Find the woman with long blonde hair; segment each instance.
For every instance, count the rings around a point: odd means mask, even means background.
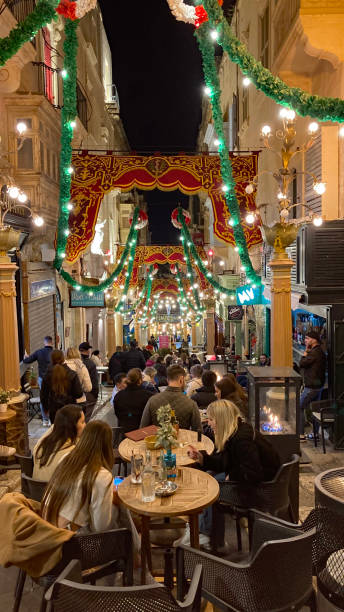
[[[69,347],[66,352],[66,358],[65,362],[68,367],[72,370],[77,373],[82,389],[84,393],[89,393],[92,389],[92,384],[88,370],[85,365],[81,359],[80,353],[78,349],[74,347]],[[86,402],[86,396],[84,400]]]

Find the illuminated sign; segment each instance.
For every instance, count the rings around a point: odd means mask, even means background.
[[[263,295],[264,288],[263,285],[255,286],[249,285],[245,285],[237,288],[236,293],[237,303],[243,305],[265,304],[269,302]]]

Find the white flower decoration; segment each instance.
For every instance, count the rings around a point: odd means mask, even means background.
[[[193,6],[186,5],[183,0],[167,0],[170,9],[176,20],[181,21],[195,25],[195,17],[196,19],[195,7]]]

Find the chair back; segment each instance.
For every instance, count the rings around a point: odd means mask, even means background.
[[[54,612],[83,612],[88,609],[94,612],[115,612],[119,610],[123,612],[131,612],[136,609],[142,612],[175,612],[182,609],[188,612],[200,612],[200,596],[198,606],[191,602],[190,606],[185,605],[181,608],[168,589],[159,583],[151,585],[128,587],[105,587],[82,584],[80,563],[76,560],[72,560],[47,592],[45,596],[49,603],[49,611]],[[203,571],[198,566],[197,571],[198,586],[200,586]]]
[[[124,438],[124,428],[122,427],[112,427],[113,448],[115,448],[117,449]]]
[[[289,486],[293,471],[299,462],[299,455],[293,454],[290,462],[282,464],[273,480],[269,482],[264,482],[259,485],[259,494],[262,504],[260,509],[273,515],[282,517],[288,510],[290,504],[289,491]]]
[[[20,455],[16,453],[15,457],[20,466],[21,470],[21,472],[27,476],[32,477],[33,470],[34,466],[33,457],[30,451],[30,455],[26,456]]]
[[[23,493],[29,498],[39,502],[41,501],[46,487],[48,482],[37,481],[23,473],[22,474],[22,480],[24,487]]]

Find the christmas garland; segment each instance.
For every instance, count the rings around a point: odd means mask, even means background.
[[[191,303],[186,294],[184,288],[178,264],[176,264],[176,268],[177,272],[176,273],[176,277],[180,293],[181,298],[180,301],[185,307],[188,306],[192,311],[196,312],[196,310],[195,306]]]
[[[134,236],[130,242],[130,248],[128,258],[128,264],[125,281],[124,288],[119,300],[115,308],[115,312],[123,311],[123,302],[126,298],[129,290],[130,281],[132,274],[135,256],[138,235],[138,231],[134,226]]]
[[[25,43],[30,41],[37,33],[41,29],[57,17],[56,10],[60,0],[39,0],[35,8],[22,22],[17,24],[6,37],[0,39],[0,66],[3,66],[10,58],[14,56]]]
[[[209,18],[209,23],[218,33],[217,41],[228,54],[231,61],[239,65],[244,75],[248,77],[256,87],[278,104],[289,107],[302,116],[309,116],[320,121],[344,122],[344,100],[337,98],[328,98],[310,94],[300,88],[290,87],[278,77],[275,76],[249,53],[245,45],[235,37],[219,5],[217,0],[202,0]],[[208,24],[201,26],[205,28]]]

